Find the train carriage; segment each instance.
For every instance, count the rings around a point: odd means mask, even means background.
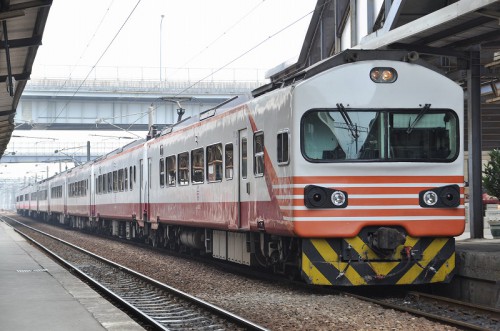
[[[295,122],[295,130],[300,132],[300,136],[295,136],[294,144],[300,144],[300,153],[294,153],[295,171],[293,185],[294,193],[293,220],[295,231],[299,236],[309,239],[303,241],[302,258],[302,272],[308,281],[315,284],[410,284],[446,281],[454,269],[454,237],[463,233],[465,214],[463,204],[463,92],[459,86],[438,73],[411,63],[387,61],[361,61],[340,66],[303,82],[301,88],[296,89],[296,110],[303,115],[300,121]]]
[[[67,195],[67,190],[66,173],[58,174],[51,178],[50,182],[49,193],[49,218],[57,219],[59,223],[63,224],[67,215],[67,201],[66,203]]]
[[[36,195],[37,201],[37,206],[36,210],[38,217],[40,217],[46,219],[49,212],[49,197],[48,193],[49,185],[49,181],[45,180],[43,180],[37,183],[37,191]]]
[[[83,228],[89,225],[92,216],[91,211],[92,210],[91,197],[93,192],[91,187],[92,181],[92,163],[88,163],[76,167],[65,172],[64,175],[66,182],[66,190],[67,194],[66,199],[67,216],[71,225],[78,228]]]
[[[145,198],[141,197],[142,189],[139,184],[139,176],[144,173],[140,168],[142,164],[140,160],[144,158],[144,140],[138,140],[116,151],[112,152],[96,161],[93,165],[94,188],[93,192],[95,201],[93,215],[97,220],[109,222],[108,226],[113,228],[112,232],[116,235],[129,237],[134,235],[131,231],[144,228],[144,215],[147,214],[147,209],[145,204],[140,202]],[[129,224],[133,221],[137,221],[137,227],[132,228]],[[118,222],[118,220],[128,220],[128,222]]]
[[[29,214],[30,206],[30,187],[28,186],[24,186],[20,191],[18,196],[16,200],[16,209],[18,213],[23,215],[27,215]]]

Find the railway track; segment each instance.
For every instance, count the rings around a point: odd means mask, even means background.
[[[314,293],[330,294],[335,295],[342,294],[377,304],[381,306],[399,311],[407,312],[413,315],[423,317],[440,322],[444,324],[467,330],[500,330],[500,310],[474,305],[442,297],[432,296],[424,293],[408,292],[399,288],[391,293],[383,293],[388,294],[382,297],[379,291],[371,291],[369,295],[359,295],[359,289],[351,291],[341,291],[337,288],[325,288],[311,287],[305,284],[287,280],[283,277],[279,277],[279,283],[287,282],[294,287]],[[278,276],[255,271],[252,276],[259,279],[270,279],[275,282]],[[218,268],[238,274],[243,272],[236,267],[230,268],[218,264]],[[244,273],[248,276],[248,269]],[[188,257],[182,254],[183,258]],[[119,281],[125,284],[125,281]],[[148,245],[148,249],[152,249]]]
[[[363,300],[372,302],[382,306],[424,317],[456,327],[460,329],[488,331],[493,330],[500,330],[500,310],[498,309],[476,305],[440,296],[419,292],[409,291],[403,296],[394,296],[381,298],[367,297],[362,295],[352,294],[348,294]]]
[[[127,309],[128,313],[142,322],[149,327],[158,330],[265,330],[264,328],[254,323],[172,287],[161,283],[125,267],[114,263],[104,258],[36,229],[23,224],[12,218],[1,214],[0,219],[13,227],[16,231],[41,248],[68,268],[73,272],[78,274],[114,300]],[[41,235],[52,240],[51,249],[40,244],[32,237]]]

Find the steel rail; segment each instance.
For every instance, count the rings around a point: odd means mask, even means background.
[[[433,320],[445,323],[452,326],[464,328],[469,330],[486,331],[491,331],[491,328],[484,327],[443,316],[426,312],[418,309],[407,307],[392,303],[382,300],[368,297],[361,295],[345,292],[346,294],[364,301],[372,302],[381,306],[413,314],[413,315],[425,317]],[[459,304],[463,306],[469,307],[469,304],[454,300]],[[408,294],[413,293],[409,292]],[[436,296],[433,297],[437,298]]]

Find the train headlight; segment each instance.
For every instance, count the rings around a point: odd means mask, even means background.
[[[307,185],[304,189],[304,203],[307,208],[346,208],[348,203],[348,193],[340,190],[328,188],[315,185]]]
[[[370,73],[370,77],[373,82],[378,83],[392,83],[396,81],[397,77],[397,73],[395,69],[394,68],[384,67],[376,67],[371,69]]]
[[[433,191],[428,191],[424,193],[423,198],[424,203],[429,206],[434,206],[438,201],[438,195]]]
[[[425,190],[419,192],[419,206],[426,208],[455,208],[460,206],[460,187],[457,185],[448,185]]]
[[[337,206],[341,206],[345,204],[346,198],[345,194],[341,191],[334,191],[331,196],[331,200],[334,205]]]
[[[306,202],[306,206],[308,202],[310,206],[311,207],[316,208],[320,208],[324,206],[327,198],[326,193],[323,188],[317,187],[311,187],[308,191],[307,189],[305,194]]]

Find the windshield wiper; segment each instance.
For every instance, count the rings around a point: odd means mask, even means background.
[[[355,139],[356,139],[360,136],[359,135],[357,131],[357,126],[354,125],[349,115],[345,109],[343,105],[344,104],[338,103],[337,106],[338,110],[343,118],[350,132]]]
[[[425,104],[424,106],[415,119],[409,126],[406,132],[408,134],[410,134],[416,125],[420,120],[425,113],[430,109],[431,104]]]

